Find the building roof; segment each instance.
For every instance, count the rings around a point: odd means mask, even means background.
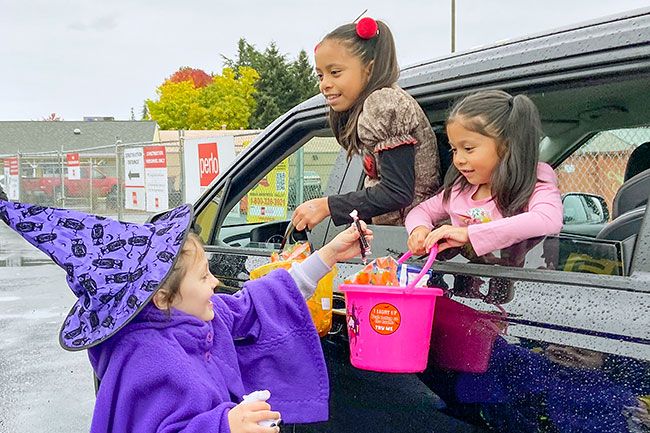
[[[217,130],[183,130],[184,139],[207,138],[221,136],[254,136],[263,130],[258,129],[248,130],[239,129],[235,130],[226,130],[221,129]],[[177,141],[179,138],[180,130],[160,130],[160,141],[164,142],[169,141]]]
[[[55,151],[64,150],[64,151],[84,149],[101,146],[114,146],[118,139],[123,143],[159,141],[158,126],[155,121],[0,121],[0,155],[7,154]]]

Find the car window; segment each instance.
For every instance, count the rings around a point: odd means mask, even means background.
[[[333,136],[314,136],[294,153],[271,168],[258,183],[248,190],[240,201],[229,210],[225,220],[215,240],[218,243],[224,243],[233,247],[252,248],[267,250],[277,249],[282,240],[284,230],[296,207],[305,201],[323,196],[341,147]]]
[[[565,213],[565,223],[598,223],[601,215],[608,214],[612,207],[613,200],[624,179],[625,170],[631,153],[642,143],[650,141],[650,126],[604,130],[598,132],[590,138],[556,168],[560,189],[563,194],[572,193],[583,193],[582,197],[577,195],[563,201]],[[574,213],[578,212],[577,199],[580,199],[584,214],[580,217]],[[607,212],[602,208],[603,201],[606,206]],[[596,197],[602,197],[602,201]]]
[[[563,197],[564,217],[563,241],[558,244],[558,240],[531,239],[506,249],[478,257],[467,249],[447,252],[447,260],[528,268],[624,275],[629,266],[632,249],[621,252],[620,240],[597,240],[598,233],[611,221],[610,213],[614,197],[622,184],[627,162],[632,151],[641,144],[650,140],[650,109],[645,102],[650,96],[650,91],[642,78],[566,87],[526,89],[525,93],[533,99],[539,109],[545,135],[540,144],[540,159],[554,166]],[[444,122],[447,110],[441,103],[424,108],[437,136],[441,154],[447,150]],[[553,244],[561,264],[548,265],[543,256]],[[382,245],[381,236],[374,236],[378,251],[390,251],[390,245]]]

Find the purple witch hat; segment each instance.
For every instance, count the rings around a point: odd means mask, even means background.
[[[78,299],[68,314],[60,331],[59,341],[64,349],[74,351],[89,348],[106,340],[127,324],[149,301],[170,272],[189,231],[193,217],[192,205],[183,205],[163,213],[150,223],[140,224],[123,222],[77,211],[0,200],[0,218],[29,242],[44,252],[67,273],[67,283]]]

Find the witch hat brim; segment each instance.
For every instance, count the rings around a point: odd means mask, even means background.
[[[150,223],[139,224],[123,222],[73,210],[10,202],[0,199],[0,218],[33,245],[45,253],[58,265],[66,271],[68,284],[78,299],[68,314],[60,330],[59,341],[64,349],[74,351],[88,348],[103,342],[129,323],[150,300],[169,275],[189,231],[193,217],[192,205],[185,204],[159,215]]]

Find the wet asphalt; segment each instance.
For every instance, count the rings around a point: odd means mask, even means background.
[[[0,222],[0,433],[79,432],[89,431],[94,401],[94,388],[91,368],[85,351],[71,353],[62,349],[58,342],[58,331],[66,315],[76,299],[66,284],[64,271],[54,264],[42,253],[30,245],[17,234]]]

